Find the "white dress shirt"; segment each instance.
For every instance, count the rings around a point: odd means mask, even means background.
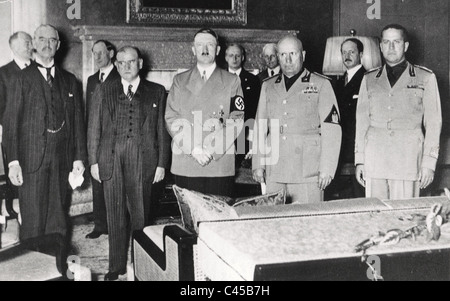
[[[206,68],[200,67],[202,66],[197,65],[197,67],[199,71],[201,76],[203,76],[204,72],[206,73],[206,80],[208,80],[214,71],[216,67],[217,66],[215,62],[214,63]]]
[[[127,95],[128,91],[129,84],[130,85],[132,85],[132,89],[133,94],[135,94],[141,81],[139,75],[136,79],[131,82],[129,82],[125,80],[122,78],[121,81],[123,88],[124,94]]]
[[[352,78],[359,70],[362,66],[362,64],[360,64],[356,66],[348,70],[347,69],[348,78],[348,82],[350,82]]]
[[[104,68],[100,68],[99,73],[99,80],[101,80],[101,76],[102,72],[104,74],[103,78],[103,82],[105,81],[111,72],[113,70],[114,66],[115,65],[111,64],[110,65]]]

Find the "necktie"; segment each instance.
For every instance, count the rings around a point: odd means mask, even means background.
[[[50,87],[52,87],[53,81],[53,76],[51,74],[51,69],[53,68],[49,67],[51,68],[46,68],[47,74],[47,83],[48,83]]]
[[[103,83],[104,79],[105,72],[104,74],[103,71],[100,75],[100,83]]]
[[[127,96],[129,100],[130,101],[131,101],[134,95],[132,91],[132,87],[134,86],[130,85],[129,84],[128,89]]]
[[[345,76],[345,87],[348,83],[348,74],[346,71]]]
[[[46,80],[50,87],[52,87],[53,81],[53,76],[51,74],[51,70],[53,67],[54,66],[50,67],[45,67],[38,63],[35,63],[39,66],[38,67],[46,69],[47,73],[46,76]]]
[[[274,76],[274,70],[271,70],[271,72],[270,76]]]
[[[206,74],[206,70],[204,70],[202,76],[203,81],[206,82],[207,80]]]

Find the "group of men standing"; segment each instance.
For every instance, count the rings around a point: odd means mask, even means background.
[[[219,68],[216,63],[220,48],[217,34],[207,27],[195,33],[192,50],[197,62],[193,68],[175,76],[167,98],[164,87],[139,77],[144,62],[137,47],[126,46],[116,51],[108,41],[101,40],[94,43],[92,51],[98,71],[88,79],[86,107],[83,111],[82,93],[74,75],[54,65],[54,57],[60,45],[58,32],[52,25],[41,25],[34,34],[35,57],[32,61],[31,36],[19,32],[9,39],[15,60],[0,70],[0,105],[6,104],[5,114],[0,114],[10,180],[18,188],[22,218],[21,240],[58,232],[59,259],[64,258],[67,234],[66,203],[69,171],[80,176],[88,163],[93,182],[95,229],[85,237],[94,239],[103,234],[109,234],[109,270],[104,280],[114,280],[126,272],[128,231],[141,229],[150,223],[149,216],[152,185],[163,180],[169,167],[177,186],[205,193],[233,196],[235,169],[251,159],[254,180],[267,185],[267,192],[284,190],[290,203],[320,202],[324,200],[324,189],[347,189],[347,197],[360,197],[365,196],[384,198],[415,197],[432,182],[438,156],[441,125],[440,99],[435,76],[430,70],[407,62],[405,56],[409,43],[406,29],[398,25],[390,25],[382,30],[380,48],[387,65],[367,72],[361,64],[365,48],[358,39],[348,39],[342,44],[341,55],[347,71],[343,81],[333,89],[329,79],[304,67],[306,53],[300,40],[292,35],[282,37],[277,44],[267,44],[262,51],[267,69],[256,76],[243,69],[245,50],[238,44],[229,44],[225,53],[228,71]],[[58,267],[64,270],[64,262],[59,260]]]

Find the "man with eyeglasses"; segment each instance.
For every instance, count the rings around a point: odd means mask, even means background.
[[[241,84],[239,77],[219,68],[216,63],[216,58],[220,51],[217,34],[209,28],[201,28],[194,36],[194,41],[192,49],[196,59],[196,65],[188,71],[177,75],[174,79],[168,98],[165,118],[169,132],[173,138],[172,149],[172,163],[171,170],[177,186],[203,193],[234,197],[235,151],[234,142],[242,130],[245,106]]]
[[[22,71],[21,75],[16,81],[7,103],[5,115],[5,143],[9,169],[9,177],[13,185],[18,186],[22,224],[20,230],[20,240],[25,240],[44,237],[56,237],[56,257],[58,270],[66,277],[67,233],[67,198],[69,173],[72,172],[76,177],[82,175],[87,158],[86,139],[83,111],[81,86],[74,75],[55,65],[54,57],[60,46],[58,31],[52,25],[41,25],[35,30],[33,42],[36,52],[35,63]]]
[[[165,169],[169,167],[170,155],[170,137],[165,129],[164,116],[166,91],[163,86],[140,78],[139,73],[143,66],[143,60],[138,48],[130,46],[124,46],[118,52],[115,64],[120,75],[119,79],[101,84],[93,95],[94,100],[89,117],[88,142],[88,151],[92,177],[103,184],[107,214],[107,219],[109,246],[109,271],[105,276],[104,280],[115,280],[126,272],[129,231],[139,230],[150,224],[149,218],[152,184],[162,181],[165,176]],[[128,226],[128,215],[130,222]]]
[[[266,79],[273,76],[277,75],[281,73],[281,69],[279,63],[277,54],[276,45],[275,43],[267,43],[263,48],[262,55],[266,68],[266,69],[262,71],[257,75],[260,80],[261,83]]]
[[[91,111],[92,103],[94,100],[101,101],[98,99],[94,99],[93,95],[97,87],[103,83],[113,81],[121,77],[120,76],[112,61],[115,55],[115,48],[109,41],[103,40],[99,40],[94,43],[92,50],[94,62],[98,71],[88,78],[86,93],[86,119],[89,120],[89,115]],[[86,238],[91,239],[95,239],[99,237],[103,234],[108,234],[107,225],[106,208],[102,184],[97,181],[93,180],[92,183],[93,208],[94,222],[94,227],[93,231],[87,234]]]
[[[266,80],[263,84],[254,128],[253,147],[254,154],[252,163],[253,177],[257,182],[266,183],[268,193],[284,190],[286,194],[288,203],[311,203],[323,201],[325,188],[330,184],[335,174],[339,156],[341,137],[340,117],[336,98],[329,79],[319,74],[310,72],[303,65],[305,54],[302,43],[299,39],[292,35],[288,35],[281,39],[277,45],[278,58],[281,66],[282,74]],[[280,153],[277,161],[271,159],[276,152]]]
[[[397,199],[419,197],[421,189],[425,189],[433,182],[435,170],[439,154],[439,145],[442,122],[440,97],[435,74],[427,68],[412,64],[406,60],[406,54],[410,45],[407,31],[403,26],[396,24],[391,24],[382,29],[380,48],[386,63],[381,67],[366,73],[362,81],[356,114],[355,160],[357,181],[366,188],[366,197],[376,197],[382,199]]]

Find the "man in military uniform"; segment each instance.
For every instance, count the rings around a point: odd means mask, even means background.
[[[337,166],[342,136],[337,101],[329,80],[323,76],[309,71],[302,67],[305,55],[301,41],[294,36],[290,35],[281,39],[277,44],[278,56],[283,74],[268,79],[263,83],[255,125],[253,141],[253,159],[252,163],[254,179],[261,183],[266,183],[268,192],[278,191],[282,189],[286,192],[288,202],[297,203],[307,203],[323,201],[323,190],[332,182]]]
[[[356,118],[355,162],[356,166],[356,175],[360,184],[366,187],[366,196],[384,199],[396,199],[418,197],[420,193],[420,189],[424,189],[432,183],[439,152],[439,142],[442,122],[440,98],[436,78],[432,71],[425,68],[411,64],[406,60],[405,55],[409,46],[407,29],[397,24],[387,25],[382,31],[381,50],[386,62],[386,66],[367,72],[361,86]]]
[[[229,196],[233,196],[235,169],[235,151],[234,142],[243,128],[245,103],[239,77],[217,67],[216,58],[220,51],[217,34],[209,28],[205,28],[198,31],[194,37],[193,52],[197,60],[196,66],[189,70],[176,76],[168,96],[165,118],[169,132],[173,138],[172,149],[172,162],[171,171],[174,176],[175,184],[180,187],[210,194]]]

